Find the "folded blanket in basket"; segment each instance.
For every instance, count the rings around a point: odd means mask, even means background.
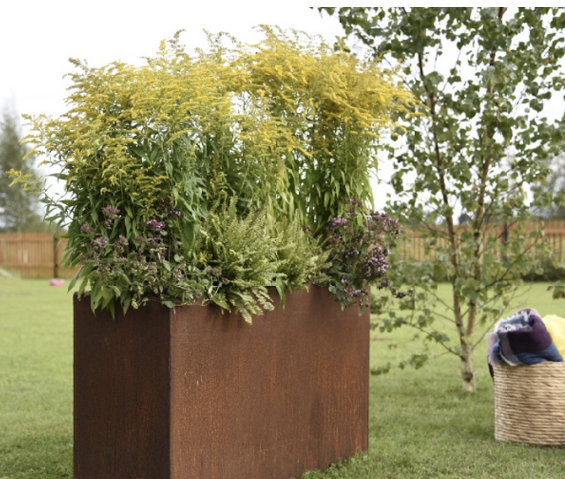
[[[523,309],[496,324],[494,333],[496,339],[489,356],[491,360],[512,366],[534,364],[545,361],[563,362],[563,358],[554,344],[551,336],[539,314],[533,309]]]

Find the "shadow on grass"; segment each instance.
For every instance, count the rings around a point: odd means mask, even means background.
[[[0,441],[0,479],[71,479],[73,472],[72,460],[73,454],[73,439],[71,433],[32,433],[16,436],[12,435]]]

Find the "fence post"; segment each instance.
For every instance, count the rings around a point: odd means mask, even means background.
[[[58,247],[59,239],[58,238],[55,234],[53,237],[53,277],[58,279],[59,275],[59,266],[58,251]]]

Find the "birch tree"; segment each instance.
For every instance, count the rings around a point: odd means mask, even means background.
[[[399,127],[388,145],[395,170],[391,180],[396,196],[388,205],[393,215],[410,225],[419,225],[434,260],[422,264],[399,263],[394,270],[406,295],[402,298],[400,313],[386,307],[379,326],[386,329],[408,324],[423,332],[426,338],[437,341],[459,358],[464,390],[475,391],[473,353],[483,334],[506,308],[521,277],[532,266],[531,259],[536,242],[519,229],[520,221],[527,218],[534,204],[546,204],[550,200],[542,188],[549,173],[548,159],[564,146],[563,118],[549,119],[544,110],[547,103],[562,104],[565,8],[366,8],[324,9],[338,17],[348,36],[361,42],[375,56],[399,66],[405,82],[420,101],[419,116],[408,120],[398,117]],[[438,309],[431,304],[437,277],[445,278],[451,286],[451,297],[445,306],[446,313],[442,318],[451,322],[458,339],[457,346],[450,343],[443,327],[437,327]],[[462,213],[469,220],[465,228],[456,222]]]

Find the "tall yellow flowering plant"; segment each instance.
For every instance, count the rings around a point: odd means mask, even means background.
[[[68,194],[62,199],[45,196],[49,219],[66,229],[69,241],[66,260],[69,265],[83,264],[75,279],[81,292],[89,291],[93,308],[137,307],[153,296],[166,304],[189,303],[198,297],[243,313],[247,319],[272,306],[266,287],[275,285],[280,293],[313,282],[327,282],[328,252],[324,250],[328,224],[347,209],[347,200],[354,198],[366,206],[371,205],[370,170],[376,166],[375,146],[381,128],[389,124],[392,110],[411,107],[411,95],[396,85],[391,74],[344,51],[336,50],[305,35],[264,28],[264,40],[254,45],[242,44],[226,35],[210,36],[208,48],[189,55],[176,36],[139,67],[116,62],[96,69],[76,60],[66,113],[57,118],[34,117],[29,140],[48,165],[57,169]]]

